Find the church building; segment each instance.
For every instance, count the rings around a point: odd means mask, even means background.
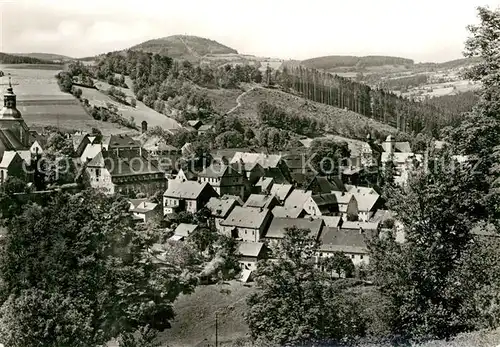
[[[16,107],[16,96],[13,91],[12,85],[9,77],[9,86],[4,96],[4,105],[0,112],[0,184],[4,183],[7,178],[11,176],[15,176],[26,180],[30,180],[28,173],[28,167],[31,163],[30,140],[30,133],[27,125],[22,117],[21,113]]]

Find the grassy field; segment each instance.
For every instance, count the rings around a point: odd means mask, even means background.
[[[0,69],[4,72],[5,76],[0,77],[1,93],[2,97],[4,92],[7,87],[9,74],[11,75],[14,91],[17,96],[17,107],[21,112],[28,126],[33,127],[38,127],[55,126],[65,131],[77,130],[90,131],[92,127],[100,128],[103,133],[118,133],[130,131],[127,128],[119,127],[115,124],[97,121],[87,114],[79,102],[72,95],[61,92],[57,83],[55,76],[59,70],[53,69],[54,65],[35,65],[22,64],[18,65],[0,65]]]
[[[365,130],[367,127],[384,133],[397,133],[396,129],[392,127],[361,115],[354,112],[311,101],[294,95],[276,90],[268,89],[260,87],[256,87],[241,98],[241,106],[233,114],[238,116],[245,124],[254,124],[258,122],[258,112],[257,110],[259,102],[266,101],[281,107],[290,112],[298,113],[302,115],[314,117],[326,123],[329,128],[329,131],[337,135],[352,138],[364,139],[367,136]]]
[[[146,121],[148,123],[148,127],[159,126],[165,129],[176,129],[181,127],[175,120],[153,110],[138,100],[135,108],[115,101],[105,94],[98,90],[90,88],[81,88],[83,92],[82,98],[87,98],[92,106],[93,104],[100,105],[105,105],[106,103],[110,103],[114,105],[118,108],[118,112],[122,114],[124,118],[129,119],[133,117],[136,124],[140,127],[142,121]],[[95,84],[98,89],[103,90],[108,90],[111,86],[103,81],[96,81]],[[127,96],[127,98],[135,98],[133,91],[129,88],[122,88],[116,87],[124,92]],[[127,85],[131,86],[132,84],[129,78],[126,79]]]
[[[218,339],[220,347],[232,347],[236,341],[248,340],[249,329],[244,320],[244,313],[246,309],[246,299],[255,289],[250,285],[245,285],[236,281],[232,281],[225,284],[218,285],[200,286],[192,295],[181,295],[174,304],[174,310],[177,316],[172,323],[172,328],[167,330],[160,335],[161,347],[170,347],[215,346],[215,312],[218,311]],[[404,345],[408,347],[495,347],[500,346],[500,330],[480,331],[462,334],[448,341],[440,340]],[[360,342],[349,347],[399,347],[400,345],[386,343]],[[347,345],[328,345],[314,344],[306,347],[348,347]],[[244,347],[262,347],[248,343]],[[117,343],[110,343],[107,347],[117,347]]]

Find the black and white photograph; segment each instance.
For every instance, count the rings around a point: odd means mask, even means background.
[[[313,0],[306,2],[278,0],[141,0],[0,0],[0,347],[500,347],[500,0]]]

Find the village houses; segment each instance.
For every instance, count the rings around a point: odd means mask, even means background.
[[[225,220],[220,223],[225,235],[246,241],[253,242],[259,242],[263,236],[272,217],[270,209],[260,208],[244,207],[236,206]]]
[[[168,187],[163,196],[164,215],[166,215],[182,211],[193,213],[195,213],[203,207],[209,202],[210,198],[219,196],[209,183],[201,183],[194,181],[186,181],[168,180]]]

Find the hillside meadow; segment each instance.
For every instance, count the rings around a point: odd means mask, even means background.
[[[12,77],[13,89],[17,96],[17,107],[21,112],[28,126],[33,127],[42,127],[53,126],[65,131],[78,130],[89,131],[94,127],[98,128],[104,133],[119,133],[129,131],[130,129],[119,127],[115,124],[97,121],[87,114],[77,99],[71,95],[60,91],[55,75],[60,71],[61,65],[40,65],[20,64],[18,65],[0,65],[0,70],[4,72],[4,76],[0,78],[1,92],[0,94],[3,101],[3,95],[8,85],[8,76]]]
[[[136,101],[136,107],[123,104],[114,100],[104,93],[102,91],[108,90],[112,86],[107,83],[100,81],[95,81],[95,85],[98,89],[78,87],[82,90],[82,98],[88,99],[91,105],[104,106],[108,103],[115,105],[122,116],[127,119],[133,118],[136,124],[140,127],[142,121],[146,121],[149,127],[159,126],[165,129],[177,129],[181,127],[175,120],[148,107],[139,101]],[[131,89],[132,88],[126,88],[114,87],[121,90],[126,94],[128,100],[136,97]],[[127,77],[126,83],[131,87],[131,81]]]

